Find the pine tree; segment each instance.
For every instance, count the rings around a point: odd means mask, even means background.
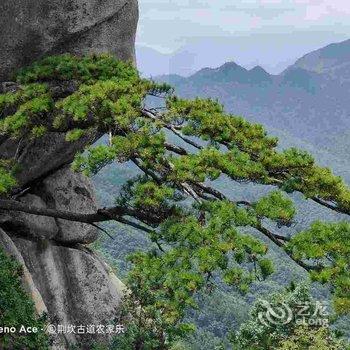
[[[202,99],[187,100],[177,97],[170,86],[142,78],[131,64],[118,61],[107,55],[80,57],[62,55],[46,58],[19,72],[16,77],[17,84],[16,91],[0,95],[1,133],[16,139],[39,138],[49,131],[66,132],[66,141],[74,141],[89,133],[97,135],[109,134],[109,143],[90,146],[76,155],[72,168],[87,175],[94,175],[107,164],[132,162],[144,173],[127,182],[114,207],[99,209],[94,215],[34,208],[7,198],[15,185],[16,165],[13,159],[0,161],[0,209],[15,210],[93,224],[113,220],[146,232],[154,243],[154,249],[147,252],[136,252],[130,257],[133,267],[128,279],[129,292],[125,301],[125,315],[128,322],[128,331],[125,337],[118,337],[118,349],[168,349],[174,341],[193,329],[192,325],[182,323],[186,310],[196,306],[194,295],[213,281],[214,275],[245,292],[254,280],[267,278],[275,270],[272,262],[266,258],[267,245],[248,230],[257,230],[289,255],[291,259],[309,272],[312,279],[329,285],[333,293],[336,310],[342,314],[350,311],[350,223],[346,221],[335,223],[315,222],[309,229],[290,238],[272,232],[264,226],[264,219],[268,218],[282,227],[292,224],[296,209],[288,193],[299,192],[307,198],[339,213],[350,214],[350,190],[340,177],[334,175],[330,169],[318,166],[312,156],[304,151],[293,148],[278,151],[278,139],[268,135],[263,126],[251,123],[241,117],[226,113],[222,105],[216,100]],[[239,183],[249,182],[272,186],[276,188],[254,203],[227,196],[214,187],[213,181],[223,176]],[[159,106],[150,108],[149,96],[160,100]],[[171,133],[179,142],[172,142]]]

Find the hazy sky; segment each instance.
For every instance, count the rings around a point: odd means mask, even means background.
[[[303,54],[332,42],[341,41],[350,38],[350,0],[216,0],[139,0],[140,8],[140,20],[137,41],[138,45],[150,47],[165,53],[173,52],[185,46],[202,45],[206,42],[215,45],[219,42],[232,43],[237,52],[243,44],[242,50],[246,50],[252,56],[250,62],[245,56],[240,58],[242,64],[251,65],[255,62],[269,67],[273,70],[274,65],[278,66],[281,62],[291,60]],[[268,51],[279,48],[280,53],[268,55],[266,51],[263,57],[259,57],[262,45]],[[217,61],[224,60],[229,57],[217,57]],[[216,60],[212,57],[208,62],[215,64]],[[214,53],[208,53],[210,57]]]

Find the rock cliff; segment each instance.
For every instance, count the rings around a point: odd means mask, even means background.
[[[23,282],[24,286],[33,299],[38,313],[48,312],[52,324],[81,325],[107,325],[116,317],[123,291],[123,285],[113,274],[108,266],[92,251],[85,245],[96,240],[99,235],[95,228],[86,224],[74,223],[62,220],[20,213],[0,212],[0,246],[23,265]],[[79,55],[94,52],[108,52],[123,60],[135,60],[134,49],[134,42],[138,16],[138,5],[136,0],[21,0],[14,2],[10,0],[2,0],[0,6],[0,82],[3,90],[8,90],[11,84],[6,83],[17,69],[34,61],[43,56],[68,52]],[[7,159],[16,156],[20,170],[17,176],[18,186],[12,198],[39,207],[62,209],[88,213],[96,210],[97,205],[92,185],[87,178],[71,171],[69,166],[76,152],[96,139],[97,135],[89,135],[77,142],[66,142],[62,133],[50,133],[39,139],[15,141],[4,136],[0,136],[0,159]],[[72,333],[55,336],[54,349],[67,349],[69,344],[78,344],[83,349],[88,349],[93,341],[106,339],[105,335],[88,334],[82,335]]]
[[[16,1],[10,0],[2,0],[0,4],[0,50],[1,54],[0,61],[0,81],[8,80],[15,69],[28,64],[44,55],[56,54],[64,52],[79,54],[94,52],[106,52],[113,53],[116,57],[126,60],[135,60],[134,41],[138,17],[138,7],[137,0],[20,0]]]

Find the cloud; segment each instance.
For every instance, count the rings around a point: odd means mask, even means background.
[[[144,0],[140,0],[139,3],[140,7],[143,12],[140,14],[147,14],[148,11],[155,11],[167,12],[182,11],[186,9],[203,9],[208,8],[208,4],[198,1],[164,1]]]
[[[263,42],[269,47],[273,46],[276,35],[287,38],[294,32],[292,48],[302,47],[306,52],[324,43],[326,37],[329,43],[343,40],[350,37],[350,23],[348,19],[350,12],[350,1],[342,0],[214,0],[139,0],[140,8],[140,19],[137,43],[146,46],[155,48],[163,53],[170,53],[197,39],[216,41],[222,38],[226,38],[228,43],[233,42],[243,37],[256,37],[258,40],[250,40],[251,45],[259,45],[258,39],[259,35],[266,34],[267,39]],[[314,37],[314,43],[309,40],[307,45],[302,44],[307,33]]]
[[[337,22],[338,20],[342,21],[346,15],[350,15],[350,2],[343,0],[322,1],[322,0],[318,1],[314,0],[316,1],[311,1],[306,4],[305,9],[305,15],[304,19],[308,21],[324,21],[324,20]]]
[[[282,7],[280,6],[276,7],[268,6],[260,4],[261,5],[254,4],[236,5],[238,4],[232,5],[227,5],[223,10],[233,12],[239,13],[243,13],[266,20],[270,20],[280,16],[287,13],[295,12],[297,10],[293,7]]]

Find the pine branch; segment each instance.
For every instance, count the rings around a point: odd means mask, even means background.
[[[200,150],[204,148],[203,147],[197,143],[190,139],[186,137],[178,131],[176,129],[174,125],[163,123],[163,127],[171,131],[177,136],[190,145]],[[147,109],[142,109],[142,114],[148,118],[149,118],[156,121],[161,121],[161,116],[158,115],[160,114],[151,111]]]
[[[315,202],[327,208],[342,214],[350,215],[350,211],[345,209],[338,206],[333,205],[326,201],[320,198],[316,197],[312,197],[311,199]],[[173,145],[168,143],[165,144],[166,149],[171,151],[179,155],[189,155],[189,154],[186,149],[182,147]],[[281,187],[284,183],[284,181],[276,178],[270,178],[271,183],[274,183],[276,187]],[[222,199],[219,195],[218,197],[216,194],[217,199]],[[212,191],[212,188],[208,190]]]
[[[93,223],[90,223],[90,225],[91,225],[99,230],[103,232],[110,238],[114,240],[114,237],[111,235],[110,235],[108,231],[97,225]]]
[[[142,165],[140,161],[136,158],[131,158],[131,161],[142,171],[147,175],[153,179],[157,184],[161,184],[161,180],[158,176],[148,169]]]

